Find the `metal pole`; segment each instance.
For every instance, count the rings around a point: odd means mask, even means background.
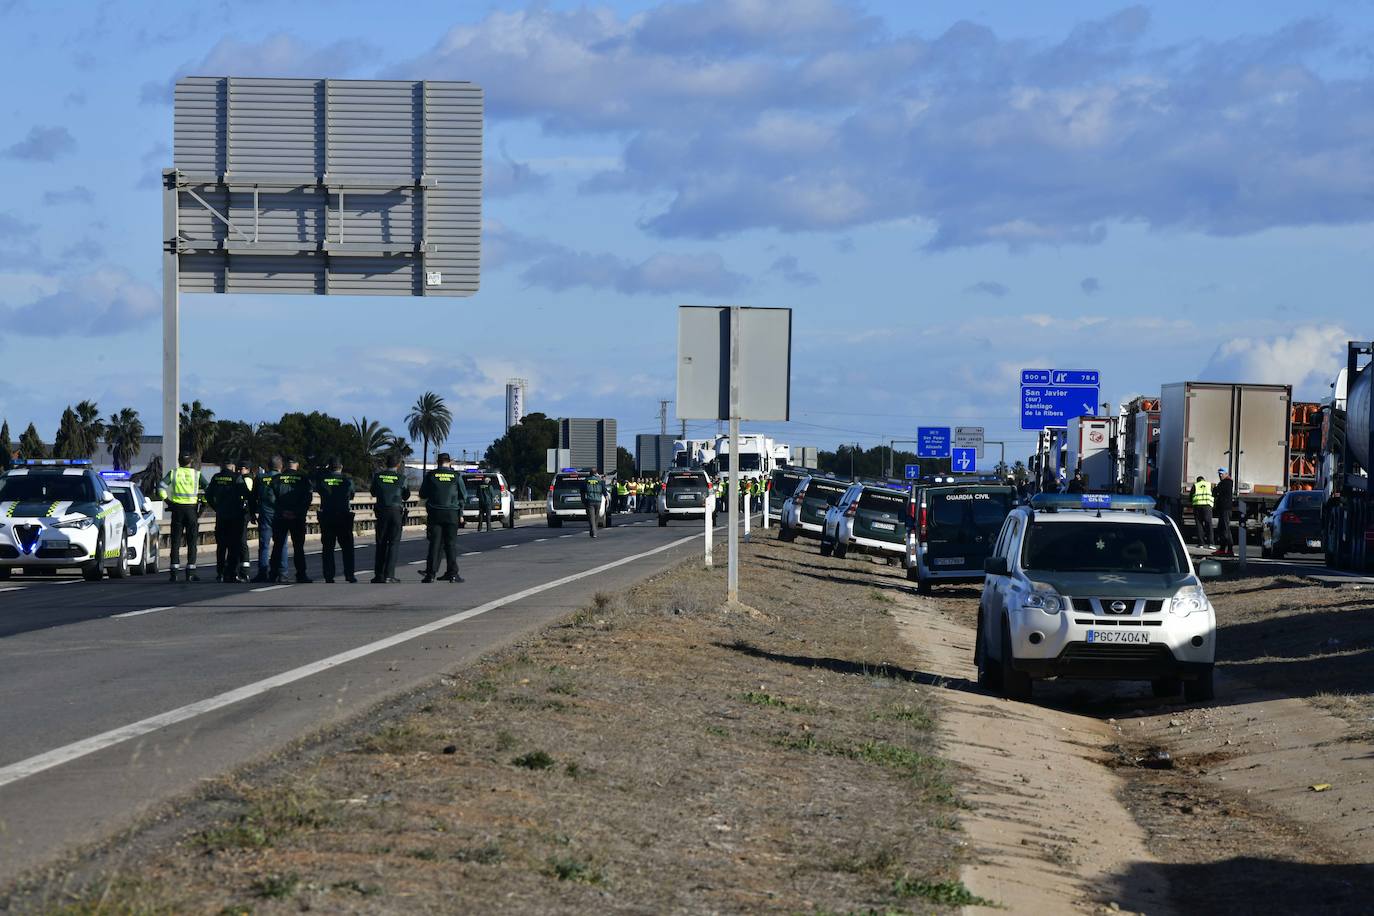
[[[162,459],[164,474],[177,467],[179,454],[179,265],[178,243],[179,231],[177,172],[173,168],[163,171],[163,225],[164,247],[162,259],[163,299],[163,386]]]
[[[729,438],[730,442],[730,458],[729,483],[727,496],[728,524],[728,555],[727,602],[737,603],[739,590],[739,468],[740,461],[739,446],[739,404],[740,332],[741,318],[740,307],[730,308]]]
[[[1239,492],[1241,476],[1240,457],[1244,451],[1238,450],[1234,461],[1235,467],[1231,468],[1234,492],[1239,509],[1240,517],[1238,536],[1238,570],[1243,575],[1247,570],[1247,542],[1246,505],[1244,500],[1239,498]],[[1224,523],[1229,525],[1229,518]]]

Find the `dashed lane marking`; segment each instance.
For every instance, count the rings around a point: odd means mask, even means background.
[[[291,587],[291,583],[283,583],[251,589],[250,592],[265,592],[287,588]]]
[[[460,556],[464,557],[468,557],[480,555],[480,551],[471,551],[460,554]]]
[[[507,545],[502,545],[499,549],[512,549],[520,545],[514,544],[509,544]]]
[[[118,619],[134,617],[175,609],[175,606],[164,606],[160,607],[155,607],[136,611],[128,612],[112,615],[113,618]]]

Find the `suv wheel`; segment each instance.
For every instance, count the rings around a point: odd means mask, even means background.
[[[1001,678],[1001,670],[999,661],[990,658],[986,648],[986,644],[983,632],[983,620],[980,612],[975,645],[975,662],[977,669],[977,681],[980,686],[991,691],[999,691],[1002,685]]]
[[[778,532],[778,538],[780,541],[789,542],[795,541],[796,535],[794,531],[789,527],[780,524]]]
[[[549,515],[547,518],[548,527],[553,528],[562,528],[562,520],[559,516]]]
[[[657,520],[659,527],[666,527],[668,522],[668,516],[659,515]]]
[[[109,574],[111,578],[122,579],[128,576],[130,570],[128,556],[128,545],[127,536],[121,538],[119,556],[116,564],[109,569]]]
[[[1198,678],[1184,681],[1183,688],[1185,700],[1189,702],[1208,702],[1213,700],[1215,696],[1214,683],[1214,673],[1212,665],[1208,665]]]
[[[100,581],[103,575],[104,538],[102,534],[96,544],[94,558],[81,566],[82,577],[87,581]]]
[[[822,533],[819,550],[822,557],[823,556],[828,557],[832,555],[834,548]]]
[[[917,582],[917,593],[923,595],[931,595],[933,591],[933,584],[932,580],[920,577],[918,571],[912,571],[916,574],[912,576]]]
[[[0,581],[6,581],[10,579],[12,571],[10,567],[0,567]]]
[[[848,545],[838,541],[834,544],[833,551],[833,556],[840,559],[844,559],[847,555]]]
[[[1009,699],[1024,702],[1031,700],[1033,690],[1033,681],[1028,673],[1016,670],[1013,665],[1014,657],[1008,624],[1004,621],[1002,625],[1001,655],[1000,662],[1000,676],[1003,694]]]
[[[503,527],[510,529],[515,528],[515,511],[513,505],[509,513],[503,520]]]

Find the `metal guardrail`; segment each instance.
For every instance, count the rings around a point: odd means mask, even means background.
[[[354,523],[353,528],[355,536],[373,531],[376,523],[374,508],[375,500],[369,493],[358,496],[349,506],[354,513]],[[215,513],[208,509],[200,518],[198,524],[198,545],[215,544]],[[425,512],[423,504],[417,497],[406,502],[406,529],[423,528]],[[542,500],[516,501],[514,505],[516,518],[545,515],[546,503]],[[319,537],[318,508],[312,507],[307,515],[306,526],[307,537]],[[165,513],[161,521],[160,542],[162,549],[170,549],[170,523]],[[256,519],[252,518],[248,528],[248,541],[256,544],[258,535]]]

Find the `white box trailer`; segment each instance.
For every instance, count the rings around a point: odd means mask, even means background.
[[[1291,417],[1291,385],[1182,382],[1163,386],[1161,392],[1159,442],[1157,452],[1159,495],[1163,508],[1180,522],[1190,512],[1190,489],[1199,475],[1215,485],[1218,468],[1228,468],[1237,485],[1237,500],[1246,503],[1247,520],[1252,528],[1258,525],[1261,508],[1273,508],[1288,488]]]
[[[1115,450],[1113,446],[1115,421],[1112,417],[1084,416],[1070,419],[1067,431],[1066,473],[1071,477],[1075,471],[1080,471],[1086,482],[1086,489],[1095,492],[1111,492],[1116,486]]]

